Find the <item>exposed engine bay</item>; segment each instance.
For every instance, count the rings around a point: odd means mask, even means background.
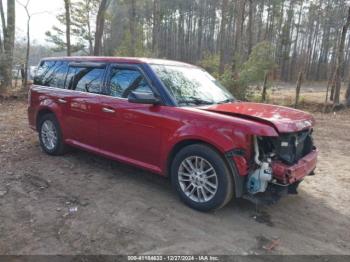
[[[299,159],[300,159],[310,153],[314,147],[313,143],[312,134],[312,129],[294,133],[282,134],[278,138],[272,137],[258,137],[259,152],[263,159],[270,158],[271,160],[275,159],[280,160],[286,164],[291,165],[297,163]]]
[[[269,185],[277,185],[280,187],[293,188],[292,191],[296,193],[296,188],[299,182],[298,180],[292,187],[287,181],[279,181],[279,177],[275,177],[273,171],[273,166],[272,164],[277,162],[284,166],[292,166],[298,163],[298,161],[312,152],[315,148],[313,144],[312,133],[312,129],[311,129],[293,133],[282,134],[278,137],[260,137],[254,136],[254,164],[255,168],[249,174],[247,182],[247,192],[252,195],[266,191]]]

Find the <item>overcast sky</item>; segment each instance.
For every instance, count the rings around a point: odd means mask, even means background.
[[[57,26],[56,15],[64,10],[63,0],[30,0],[29,7],[29,13],[40,13],[33,16],[31,20],[31,36],[32,40],[37,42],[41,44],[45,44],[46,42],[45,32],[51,29],[55,23]],[[27,17],[23,7],[19,3],[25,4],[28,0],[16,0],[16,29],[17,37],[25,38],[26,32]]]

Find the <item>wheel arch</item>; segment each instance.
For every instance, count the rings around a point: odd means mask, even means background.
[[[234,191],[236,196],[238,197],[242,194],[240,192],[242,191],[241,186],[242,186],[241,179],[242,179],[239,175],[234,159],[231,158],[229,152],[223,152],[218,148],[214,145],[209,143],[206,141],[199,139],[186,139],[181,141],[180,141],[173,146],[167,159],[166,168],[166,175],[170,180],[171,178],[170,171],[172,162],[177,153],[182,149],[190,145],[197,144],[202,144],[207,146],[211,148],[219,154],[225,163],[233,179],[234,187]]]
[[[43,116],[47,114],[51,114],[55,115],[55,112],[51,109],[46,107],[39,109],[36,115],[36,130],[39,131],[39,126],[40,120]]]
[[[179,151],[187,146],[195,144],[204,144],[214,149],[215,151],[220,152],[219,150],[212,145],[205,141],[200,139],[185,139],[176,143],[172,148],[167,158],[166,165],[166,175],[167,177],[171,177],[170,174],[170,170],[172,162],[174,158]]]

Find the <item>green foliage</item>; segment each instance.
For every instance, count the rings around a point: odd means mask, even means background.
[[[70,3],[71,36],[71,52],[82,52],[88,54],[92,52],[92,45],[94,34],[93,28],[95,27],[94,20],[96,16],[98,8],[99,0],[72,0]],[[65,29],[66,25],[65,13],[63,12],[56,17],[58,22],[59,22],[59,26],[53,26],[52,30],[45,33],[48,42],[54,43],[53,51],[58,52],[66,50],[67,46],[66,41]]]
[[[230,91],[236,98],[241,99],[245,99],[245,85],[242,84],[240,80],[234,80],[232,74],[231,68],[229,66],[225,68],[224,74],[220,75],[218,71],[219,67],[220,59],[219,55],[215,54],[207,54],[198,64],[199,66],[203,68],[220,81],[220,83]]]
[[[95,18],[97,15],[100,0],[78,0],[72,7],[72,34],[80,38],[80,40],[90,42],[94,41],[94,36],[95,32],[93,29],[95,26]]]
[[[231,70],[232,69],[226,68],[224,72],[219,78],[219,80],[222,84],[224,86],[232,93],[235,98],[242,100],[246,100],[247,90],[247,84],[239,78],[234,77]]]
[[[205,55],[203,59],[198,63],[199,66],[203,68],[215,77],[218,78],[219,74],[218,70],[219,68],[219,63],[220,59],[219,55],[215,54],[207,54],[209,55]]]
[[[204,59],[199,62],[199,65],[205,69],[220,81],[236,98],[244,100],[251,96],[248,92],[248,85],[263,82],[265,73],[271,71],[276,67],[273,56],[273,47],[270,43],[266,42],[261,42],[256,45],[253,49],[251,54],[248,59],[243,65],[238,68],[238,72],[234,76],[231,68],[227,67],[222,75],[219,75],[218,71],[219,65],[219,55],[208,55],[204,57]]]
[[[131,48],[130,50],[131,42],[131,36],[130,32],[126,26],[125,28],[121,43],[115,48],[114,53],[113,55],[118,56],[131,56]],[[143,44],[141,36],[142,36],[142,26],[138,26],[136,29],[137,32],[136,37],[137,35],[135,46],[135,56],[138,57],[151,57],[152,55],[149,49],[145,48],[144,44]]]
[[[248,84],[260,82],[264,80],[265,73],[273,70],[276,66],[273,56],[273,47],[270,43],[266,42],[261,42],[256,45],[253,49],[251,54],[248,60],[243,64],[242,69],[240,73],[240,79],[243,83]]]

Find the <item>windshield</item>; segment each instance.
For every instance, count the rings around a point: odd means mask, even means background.
[[[210,104],[225,103],[234,101],[233,96],[213,77],[208,73],[200,68],[168,65],[150,65],[175,99],[178,105],[203,105]]]

